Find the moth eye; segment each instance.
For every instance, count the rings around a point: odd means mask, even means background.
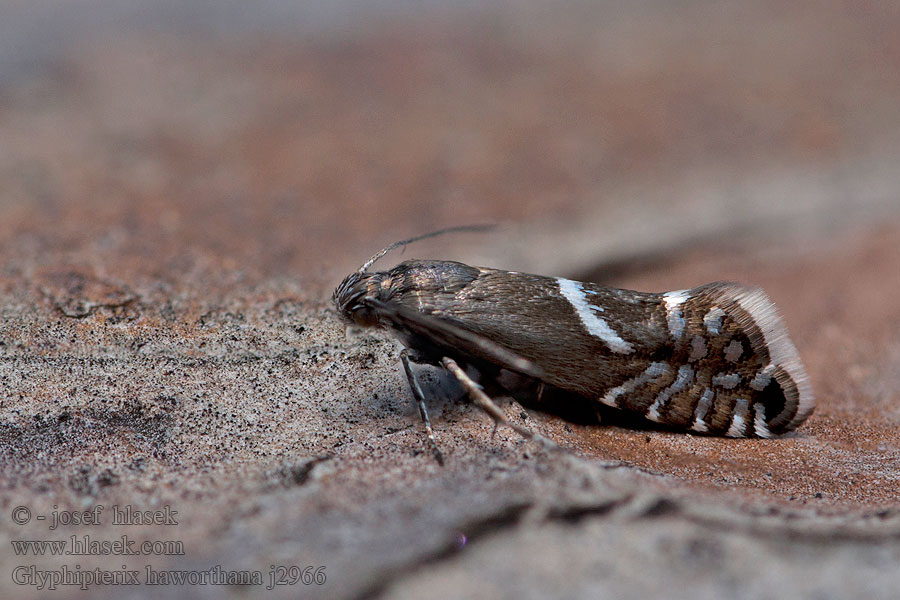
[[[350,312],[353,321],[359,325],[365,327],[371,327],[377,325],[378,321],[377,316],[374,311],[364,307],[358,307]]]

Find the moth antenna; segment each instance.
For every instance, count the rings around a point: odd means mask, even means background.
[[[450,233],[459,232],[466,232],[487,231],[495,228],[496,224],[485,224],[481,225],[471,225],[450,227],[417,236],[391,244],[378,252],[362,265],[358,271],[360,273],[365,273],[369,267],[386,254],[395,249],[417,241]]]

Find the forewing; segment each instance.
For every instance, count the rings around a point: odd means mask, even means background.
[[[445,348],[453,351],[448,353],[472,356],[536,379],[541,379],[546,375],[535,363],[522,357],[488,338],[461,327],[436,316],[424,314],[402,305],[389,304],[375,300],[371,302],[377,310],[380,319],[387,322],[396,331],[409,339],[409,333],[415,338],[428,340],[431,345],[437,348]]]

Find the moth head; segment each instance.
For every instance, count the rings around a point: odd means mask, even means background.
[[[482,231],[494,227],[490,225],[470,226],[452,227],[396,242],[384,248],[374,255],[355,272],[348,275],[334,291],[333,300],[343,318],[358,325],[369,327],[378,325],[378,316],[372,302],[387,303],[397,293],[390,273],[382,272],[368,273],[369,267],[390,251],[416,241],[452,232],[469,231]]]
[[[380,287],[378,280],[383,279],[383,273],[368,273],[362,270],[349,274],[334,291],[333,300],[342,317],[351,322],[364,327],[369,327],[377,325],[378,321],[377,315],[371,304],[366,300],[379,299],[378,291]]]

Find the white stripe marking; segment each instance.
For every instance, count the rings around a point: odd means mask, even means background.
[[[704,433],[708,431],[708,428],[705,419],[708,412],[712,405],[715,394],[710,388],[706,388],[697,405],[694,412],[694,421],[691,427],[692,430]]]
[[[648,409],[647,418],[653,421],[659,422],[660,418],[659,409],[663,407],[669,400],[671,396],[684,390],[693,379],[694,373],[693,369],[688,365],[682,365],[679,369],[675,381],[668,387],[659,393],[653,403]]]
[[[771,436],[771,432],[769,430],[765,420],[765,406],[760,403],[756,403],[754,406],[755,413],[754,428],[756,435],[761,438],[766,438]]]
[[[714,376],[712,380],[713,385],[721,386],[726,389],[732,389],[738,386],[741,380],[741,376],[737,373],[725,374],[720,373]]]
[[[717,306],[712,307],[704,317],[704,323],[709,333],[714,335],[718,335],[721,327],[723,318],[725,314],[723,310]]]
[[[691,351],[688,361],[694,362],[707,356],[708,350],[705,340],[701,336],[697,335],[692,337],[691,344]]]
[[[685,326],[685,320],[680,306],[688,299],[690,293],[686,290],[678,290],[665,293],[663,296],[666,312],[666,316],[669,330],[673,338],[677,341],[681,339]]]
[[[755,377],[750,381],[749,386],[756,391],[761,391],[765,390],[771,382],[771,379],[776,367],[771,363],[757,373]]]
[[[743,353],[744,349],[743,344],[738,340],[732,340],[726,348],[725,351],[725,359],[730,362],[734,363],[738,361]]]
[[[630,393],[640,386],[658,379],[670,373],[671,369],[668,364],[660,362],[653,362],[646,370],[636,377],[626,381],[622,385],[612,388],[602,397],[600,401],[610,406],[617,407],[616,399],[623,394]]]
[[[603,307],[592,304],[587,300],[586,293],[581,283],[563,278],[557,278],[561,293],[573,307],[589,334],[599,338],[614,352],[622,354],[627,354],[634,351],[633,346],[621,338],[610,326],[607,322],[596,315],[595,311],[604,312]]]
[[[726,436],[731,437],[744,437],[745,421],[748,409],[748,400],[744,398],[737,398],[733,413],[732,423],[728,431],[726,432]]]

